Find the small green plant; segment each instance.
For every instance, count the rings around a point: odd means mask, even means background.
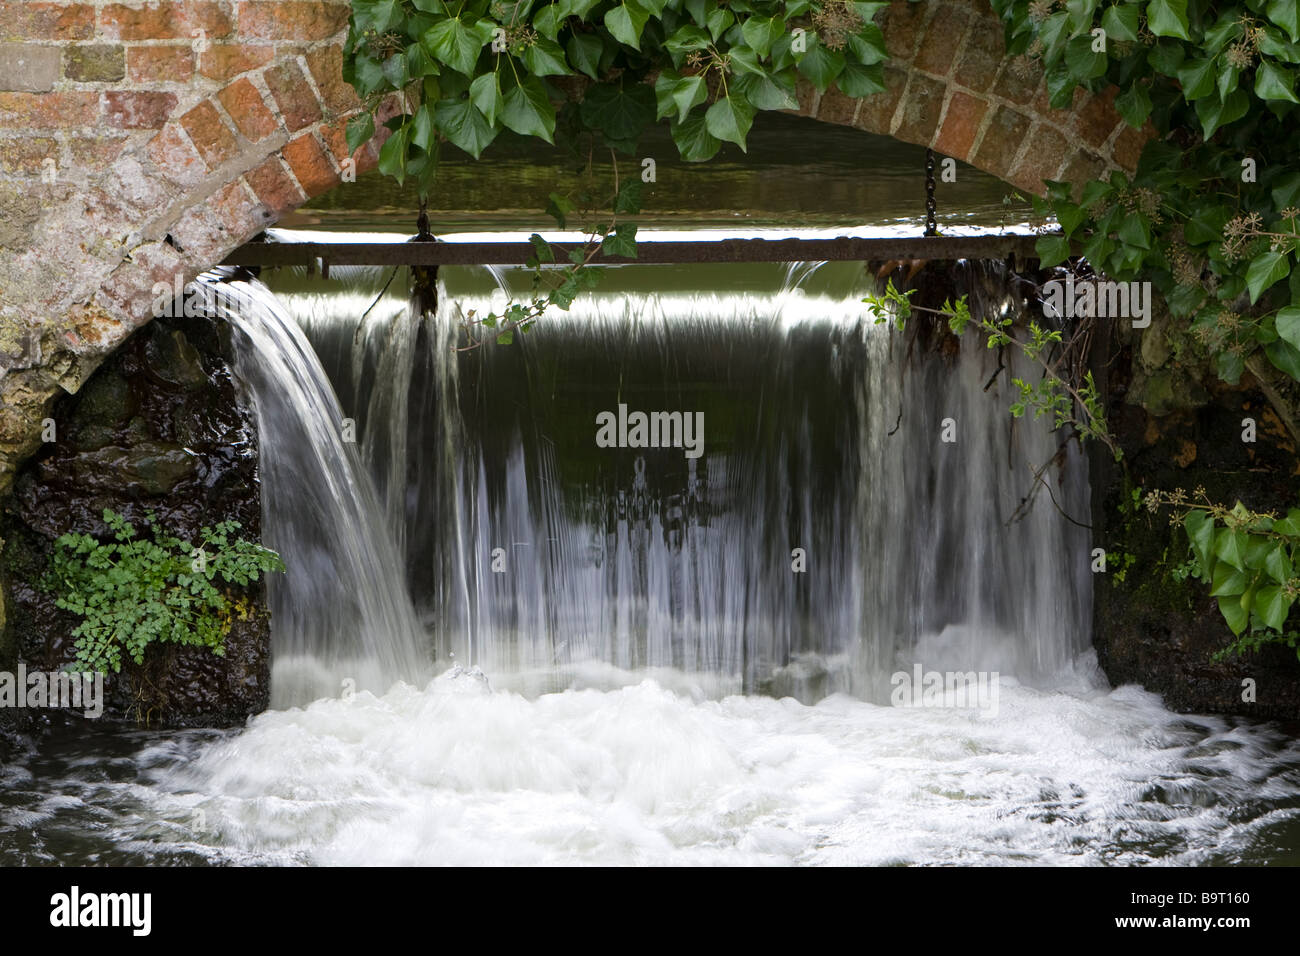
[[[149,644],[164,643],[209,647],[218,657],[224,655],[226,638],[235,619],[247,619],[250,609],[247,599],[231,595],[231,587],[244,587],[265,573],[286,570],[278,554],[251,541],[231,537],[242,525],[232,520],[201,529],[198,543],[187,542],[156,527],[152,512],[147,517],[143,536],[125,518],[106,508],[102,514],[115,539],[105,544],[89,534],[69,533],[58,538],[40,587],[56,595],[56,606],[83,618],[74,631],[76,655],[73,670],[121,672],[123,650],[139,665]]]
[[[1179,581],[1193,576],[1207,584],[1236,640],[1217,655],[1216,659],[1254,649],[1268,643],[1279,643],[1295,649],[1299,635],[1290,619],[1292,609],[1300,595],[1300,576],[1295,567],[1300,554],[1300,509],[1291,508],[1285,517],[1251,511],[1238,501],[1231,509],[1210,499],[1202,488],[1195,489],[1190,499],[1180,488],[1172,492],[1152,491],[1145,496],[1143,504],[1152,514],[1169,507],[1172,522],[1183,526],[1189,543],[1190,560],[1173,571]]]

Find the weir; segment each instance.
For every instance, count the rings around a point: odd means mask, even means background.
[[[731,265],[664,273],[665,267],[621,267],[602,290],[507,346],[453,352],[464,314],[489,310],[518,276],[506,270],[444,269],[437,313],[420,314],[394,295],[373,302],[385,276],[377,269],[336,272],[332,293],[290,291],[275,300],[251,285],[255,305],[237,320],[249,343],[244,359],[263,421],[268,543],[285,553],[290,571],[274,597],[278,625],[295,657],[313,659],[320,687],[346,678],[335,641],[356,648],[378,646],[391,634],[372,685],[460,662],[539,690],[569,686],[591,661],[627,669],[666,668],[707,675],[723,688],[819,698],[836,690],[888,703],[890,673],[917,663],[934,670],[997,670],[1028,682],[1048,680],[1088,645],[1090,597],[1087,532],[1069,519],[1088,514],[1086,467],[1078,448],[1039,422],[1009,418],[1009,377],[1029,375],[1015,361],[985,390],[998,358],[972,339],[946,358],[875,322],[861,298],[876,286],[859,263],[807,263],[738,276]],[[618,407],[702,415],[708,427],[698,458],[674,448],[602,447],[592,423]],[[957,273],[976,313],[1015,314],[1020,307],[997,264],[972,264]],[[1027,511],[1022,504],[1040,491],[1033,473],[1051,460],[1050,489]],[[357,446],[341,440],[343,418],[356,419]],[[347,584],[366,573],[366,588]]]

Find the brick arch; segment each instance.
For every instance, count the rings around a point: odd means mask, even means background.
[[[57,394],[76,392],[101,360],[150,318],[154,284],[192,278],[287,212],[340,183],[349,162],[359,174],[375,166],[379,144],[373,141],[349,156],[342,131],[359,102],[340,74],[348,0],[0,0],[0,334],[0,493],[9,487],[18,464],[39,446],[40,423]],[[932,147],[1034,193],[1046,178],[1077,180],[1134,165],[1145,136],[1123,126],[1106,96],[1078,95],[1072,112],[1049,109],[1041,71],[1027,58],[1005,59],[1001,25],[986,4],[932,0],[917,4],[899,0],[878,15],[888,47],[887,91],[859,101],[801,86],[798,113]]]

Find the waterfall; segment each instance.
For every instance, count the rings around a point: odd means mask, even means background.
[[[282,707],[361,688],[382,694],[396,680],[417,680],[430,669],[425,638],[407,592],[398,543],[382,502],[393,493],[389,484],[382,499],[362,456],[351,442],[339,401],[314,349],[293,319],[260,282],[210,282],[203,284],[210,306],[235,326],[235,372],[251,392],[259,428],[264,542],[283,556],[289,572],[268,578],[273,637],[272,704]],[[403,390],[394,387],[391,397],[396,406],[377,409],[380,415],[403,418]],[[400,346],[394,348],[394,362],[400,359]]]
[[[512,270],[444,269],[438,313],[419,317],[389,296],[362,316],[383,274],[371,269],[340,294],[284,295],[359,430],[360,454],[379,493],[387,535],[402,552],[410,596],[442,666],[454,660],[539,691],[573,685],[592,661],[628,670],[669,669],[711,675],[726,689],[817,698],[838,690],[887,703],[890,675],[921,662],[927,669],[997,671],[1030,682],[1050,679],[1086,647],[1090,630],[1086,467],[1081,453],[1046,421],[1010,418],[1011,377],[1032,375],[1015,355],[986,389],[1000,359],[968,334],[955,355],[939,355],[875,320],[860,299],[876,287],[858,264],[800,264],[745,272],[634,267],[610,271],[603,288],[506,345],[454,351],[464,315],[505,301]],[[700,457],[679,448],[598,447],[597,415],[625,410],[704,416]],[[1020,309],[997,266],[967,269],[973,309],[1001,315]]]

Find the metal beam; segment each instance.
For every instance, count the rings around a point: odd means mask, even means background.
[[[1012,254],[1023,260],[1036,259],[1034,235],[1005,235],[1001,236],[801,239],[734,239],[691,241],[639,241],[636,259],[597,255],[594,261],[608,263],[743,263],[839,260],[886,261],[904,259],[954,260],[959,259],[1003,259]],[[223,265],[266,266],[351,265],[375,266],[522,265],[536,252],[525,242],[288,243],[246,243],[223,260]],[[552,243],[562,264],[573,243]]]

